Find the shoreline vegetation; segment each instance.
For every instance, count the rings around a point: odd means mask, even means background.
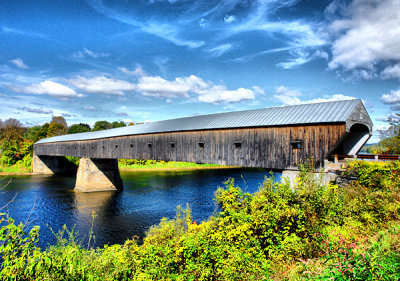
[[[127,240],[123,245],[115,244],[97,248],[91,247],[90,242],[94,233],[90,230],[87,243],[78,241],[73,230],[69,230],[64,226],[56,235],[58,243],[45,249],[38,248],[39,227],[27,227],[22,223],[18,224],[6,213],[0,214],[0,254],[2,261],[0,268],[0,280],[301,280],[397,280],[400,276],[400,162],[373,162],[353,161],[340,176],[349,179],[351,183],[339,185],[321,185],[312,174],[312,166],[309,162],[299,165],[300,173],[297,188],[291,189],[287,183],[276,183],[273,178],[266,178],[259,191],[252,194],[243,192],[232,179],[227,181],[224,188],[219,188],[214,195],[218,210],[205,221],[197,222],[192,219],[190,207],[177,207],[175,219],[163,218],[158,225],[151,227],[141,243],[139,238]],[[92,220],[97,219],[93,211]]]
[[[235,166],[228,166],[213,164],[202,164],[186,162],[167,161],[145,160],[141,160],[119,159],[118,164],[120,171],[134,171],[157,170],[175,170],[198,169],[219,169],[240,168]],[[31,166],[27,167],[24,163],[18,162],[12,165],[8,165],[0,164],[0,176],[15,175],[33,175]],[[77,165],[79,164],[79,158],[73,157],[67,157],[70,161]]]

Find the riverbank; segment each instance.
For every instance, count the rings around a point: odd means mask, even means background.
[[[186,162],[179,162],[171,161],[167,162],[163,161],[145,160],[140,161],[132,160],[131,162],[137,161],[140,164],[126,164],[131,160],[119,160],[119,164],[118,164],[120,171],[134,171],[157,170],[180,170],[203,169],[222,169],[239,168],[235,166],[226,166],[214,164],[201,164]],[[0,176],[15,175],[33,175],[31,167],[25,167],[22,163],[18,163],[11,166],[0,165]],[[75,159],[71,159],[75,163],[80,163]]]
[[[356,179],[348,185],[339,187],[334,185],[324,186],[316,182],[305,164],[301,169],[298,188],[293,190],[287,185],[267,178],[257,192],[251,194],[239,189],[232,180],[227,181],[224,188],[219,188],[215,194],[215,201],[219,206],[218,212],[201,222],[193,221],[189,207],[177,209],[175,219],[162,219],[160,223],[149,229],[142,243],[134,239],[128,240],[122,245],[117,244],[94,249],[89,247],[90,241],[84,245],[77,242],[73,235],[64,228],[58,235],[58,244],[42,250],[36,246],[39,230],[34,227],[29,234],[24,233],[24,225],[16,226],[13,221],[4,215],[0,238],[6,246],[0,249],[4,261],[0,266],[2,279],[42,280],[47,278],[69,280],[311,280],[397,280],[400,276],[400,177],[400,166],[399,162],[385,163],[357,162],[351,164],[344,173],[348,178]],[[96,222],[96,213],[92,217]]]
[[[1,164],[0,165],[0,176],[15,175],[32,175],[32,169],[31,167],[27,167],[22,163],[16,163],[16,164],[9,166]]]

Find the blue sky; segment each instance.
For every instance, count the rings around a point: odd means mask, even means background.
[[[359,98],[363,100],[374,122],[375,134],[370,142],[379,141],[377,130],[387,128],[385,120],[400,111],[400,0],[326,0],[194,1],[176,0],[106,1],[102,0],[74,1],[37,1],[0,0],[0,119],[17,118],[28,126],[50,121],[52,116],[63,115],[69,124],[82,122],[92,124],[97,120],[134,122],[153,121],[203,114],[323,101]]]

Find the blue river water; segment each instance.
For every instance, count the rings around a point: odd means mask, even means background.
[[[150,171],[122,171],[121,176],[124,183],[124,190],[114,192],[76,193],[73,190],[75,182],[75,177],[49,176],[9,176],[1,181],[0,185],[4,186],[11,180],[5,189],[0,190],[0,207],[7,205],[1,212],[7,212],[17,222],[28,223],[28,229],[35,225],[40,225],[40,238],[39,245],[43,248],[56,243],[56,238],[53,232],[57,233],[65,225],[70,229],[74,228],[77,233],[78,240],[86,246],[92,222],[91,213],[95,210],[96,216],[93,221],[94,241],[92,245],[96,247],[108,244],[122,243],[129,238],[136,237],[142,239],[150,226],[158,224],[163,217],[174,218],[177,206],[180,205],[184,207],[189,204],[192,210],[192,216],[194,220],[199,221],[205,220],[217,210],[214,200],[214,193],[218,187],[223,187],[226,180],[234,177],[236,185],[241,187],[246,192],[256,192],[269,173],[263,169],[250,169],[235,168],[231,169],[222,169]],[[274,178],[279,179],[281,175],[276,173]]]

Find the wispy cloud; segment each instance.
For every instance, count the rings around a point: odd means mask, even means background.
[[[16,58],[9,61],[10,62],[16,66],[17,67],[21,69],[29,69],[29,67],[24,63],[22,59],[18,58]]]
[[[18,35],[25,36],[33,37],[37,37],[45,39],[47,37],[44,35],[39,33],[23,30],[13,28],[5,27],[7,26],[4,26],[0,27],[0,32],[5,33]]]
[[[141,65],[137,65],[135,69],[134,70],[130,70],[124,67],[119,67],[118,69],[122,72],[128,75],[133,76],[146,76],[146,74]]]
[[[80,107],[85,110],[92,111],[98,111],[98,108],[90,105],[87,105]]]
[[[217,46],[208,50],[213,56],[218,57],[222,55],[232,49],[233,45],[231,44],[223,44],[218,46]]]
[[[24,107],[20,107],[17,109],[33,113],[42,114],[53,114],[53,110],[41,108],[36,108]]]
[[[100,0],[93,0],[89,2],[93,8],[97,11],[110,18],[122,23],[135,27],[140,28],[144,32],[154,35],[169,41],[179,46],[186,46],[192,48],[197,48],[205,44],[200,40],[193,40],[185,39],[181,36],[181,32],[183,28],[176,24],[172,24],[165,22],[158,21],[154,20],[140,21],[131,16],[126,15],[121,12],[111,8],[107,6]]]
[[[227,23],[231,23],[235,21],[236,19],[237,18],[233,15],[226,15],[224,18],[224,22]]]
[[[110,55],[109,53],[99,52],[95,52],[90,50],[85,47],[82,51],[78,51],[73,53],[72,56],[74,58],[80,59],[88,57],[94,58],[95,59],[105,57],[109,57]]]

